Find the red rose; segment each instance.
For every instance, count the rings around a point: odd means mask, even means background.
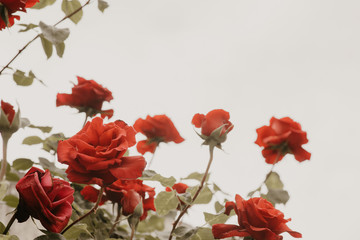
[[[262,153],[265,158],[266,162],[270,164],[274,164],[279,161],[288,153],[294,154],[296,160],[300,162],[310,158],[311,154],[302,148],[301,144],[302,145],[308,142],[307,136],[306,132],[302,131],[299,123],[293,121],[291,118],[287,117],[279,119],[272,117],[270,121],[270,126],[264,126],[257,129],[258,139],[254,142],[263,148]]]
[[[1,100],[1,108],[2,110],[5,114],[10,124],[11,125],[15,115],[15,111],[13,106],[10,104]]]
[[[180,194],[185,193],[187,188],[188,188],[188,185],[187,185],[183,183],[177,183],[173,185],[172,188],[168,187],[165,190],[168,192],[172,191],[172,189],[176,190],[176,192]]]
[[[109,101],[113,99],[112,94],[109,90],[103,87],[99,84],[93,80],[87,80],[81,77],[77,77],[78,81],[78,85],[75,85],[72,89],[72,94],[57,94],[56,106],[66,105],[71,107],[76,108],[81,112],[85,112],[88,116],[92,116],[98,114],[96,113],[101,113],[101,116],[111,118],[113,115],[113,110],[102,110],[102,105],[104,101]]]
[[[67,140],[59,141],[57,153],[59,162],[69,165],[66,171],[69,181],[86,184],[97,184],[101,186],[109,185],[118,179],[135,179],[141,176],[146,164],[145,159],[141,156],[123,157],[128,148],[136,144],[135,135],[135,130],[122,121],[118,120],[107,124],[103,124],[103,119],[96,117],[91,122],[87,122],[83,129],[75,135]]]
[[[26,12],[26,8],[30,8],[36,4],[40,0],[0,0],[0,30],[13,25],[15,19],[19,20],[21,18],[18,16],[12,14],[16,12],[21,11]],[[7,19],[3,19],[6,18],[7,16]]]
[[[292,219],[284,219],[284,214],[280,211],[274,208],[272,204],[263,198],[250,198],[249,200],[245,200],[238,195],[235,196],[235,202],[227,202],[225,206],[226,208],[225,214],[229,215],[233,208],[238,217],[238,225],[220,224],[213,224],[212,229],[213,237],[219,239],[237,236],[242,237],[250,236],[256,240],[283,240],[283,236],[278,235],[284,232],[288,232],[292,236],[296,238],[300,238],[303,236],[299,233],[292,230],[285,224]]]
[[[137,149],[139,153],[144,154],[145,152],[149,152],[154,153],[156,148],[160,142],[166,142],[164,143],[171,142],[180,143],[184,141],[184,140],[180,135],[170,118],[165,115],[155,115],[153,118],[148,115],[145,120],[140,118],[135,122],[134,127],[136,131],[140,132],[145,135],[148,139],[147,140],[139,141],[137,145]]]
[[[221,109],[216,109],[211,111],[207,114],[206,115],[197,113],[198,114],[195,114],[192,120],[192,124],[194,124],[196,128],[201,128],[201,133],[206,136],[210,136],[213,131],[220,127],[224,125],[224,127],[221,132],[221,135],[232,130],[233,126],[231,122],[229,121],[230,115],[228,112]]]
[[[16,188],[20,196],[19,206],[17,207],[16,216],[19,222],[24,222],[31,216],[39,220],[44,227],[49,231],[58,233],[62,231],[67,224],[72,214],[72,207],[71,205],[74,199],[73,195],[74,191],[71,187],[69,183],[61,179],[53,178],[48,170],[44,171],[33,166],[16,185]]]
[[[143,214],[140,218],[140,220],[144,220],[147,216],[147,211],[151,210],[156,211],[154,204],[154,199],[155,193],[154,188],[144,185],[142,180],[118,180],[106,188],[105,186],[105,191],[100,203],[103,204],[106,200],[110,200],[114,203],[118,203],[122,208],[122,214],[126,216],[131,215],[134,211],[137,205],[142,201],[143,205]],[[86,186],[81,192],[85,199],[92,202],[96,202],[100,191],[96,189],[91,186]],[[148,196],[146,199],[146,195]]]

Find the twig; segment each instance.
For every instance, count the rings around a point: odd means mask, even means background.
[[[9,67],[9,66],[24,50],[34,41],[42,35],[40,34],[39,34],[34,37],[34,38],[24,45],[24,47],[20,49],[16,55],[0,70],[0,76],[4,70]],[[65,20],[71,17],[77,13],[81,10],[87,5],[89,4],[91,0],[88,0],[85,4],[80,7],[73,12],[63,18],[52,26],[56,26]]]

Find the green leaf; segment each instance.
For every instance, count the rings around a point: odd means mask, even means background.
[[[34,128],[38,129],[45,133],[50,133],[52,129],[52,127],[44,126],[36,126],[32,124],[31,124],[27,127]]]
[[[47,233],[46,235],[42,235],[34,239],[35,240],[67,240],[64,236],[58,233],[54,233],[48,232]]]
[[[194,172],[190,174],[185,178],[183,179],[192,179],[200,181],[202,181],[202,179],[204,175],[204,174],[196,172]],[[206,182],[208,181],[210,174],[208,174],[205,181]]]
[[[16,182],[20,180],[20,176],[19,178],[18,174],[11,172],[7,172],[6,175],[6,180]]]
[[[62,10],[66,15],[70,15],[71,14],[77,10],[81,7],[81,3],[77,0],[63,0],[62,3]],[[83,11],[81,10],[79,11],[71,17],[70,16],[70,20],[76,24],[80,21],[83,15]]]
[[[0,202],[3,199],[6,194],[9,187],[9,183],[6,181],[1,181],[0,184]],[[0,232],[2,232],[1,230]]]
[[[1,221],[0,223],[0,232],[3,233],[6,227],[5,226]]]
[[[145,170],[143,173],[142,177],[138,179],[152,181],[157,181],[161,183],[164,187],[171,187],[175,184],[176,180],[175,178],[171,176],[171,177],[168,178],[164,177],[152,170]]]
[[[106,1],[102,0],[98,0],[98,9],[102,12],[104,12],[105,9],[109,7],[109,5]]]
[[[176,195],[173,191],[169,192],[163,191],[158,194],[154,202],[156,210],[159,216],[163,216],[167,214],[170,210],[176,209],[179,203],[178,199]]]
[[[41,29],[42,33],[42,35],[54,45],[62,43],[67,39],[70,33],[70,30],[67,28],[62,29],[49,25],[47,25],[41,21],[40,21],[39,25]]]
[[[21,158],[14,160],[14,161],[12,165],[12,167],[16,170],[26,170],[30,168],[35,163],[31,160],[26,158]]]
[[[30,23],[31,24],[17,24],[26,28],[24,29],[19,30],[19,32],[25,32],[35,28],[39,26],[38,25]]]
[[[226,207],[223,205],[218,201],[216,201],[215,204],[215,211],[218,213],[224,209]]]
[[[15,208],[18,206],[19,201],[18,197],[17,197],[13,195],[9,194],[10,195],[6,195],[3,199],[2,201],[3,201],[9,206]]]
[[[78,223],[72,227],[62,235],[67,239],[65,240],[77,240],[80,235],[82,234],[86,234],[86,235],[91,237],[91,233],[87,230],[87,224],[82,223]]]
[[[64,169],[60,169],[56,167],[54,163],[49,161],[50,160],[44,159],[46,158],[39,157],[39,165],[41,165],[44,169],[48,169],[53,175],[58,176],[64,178],[66,177],[66,174]]]
[[[53,2],[54,4],[56,0],[39,0],[41,1],[37,3],[31,8],[34,9],[41,9],[47,6],[49,6],[53,4]]]
[[[214,240],[213,233],[212,235],[212,230],[209,228],[199,228],[195,235],[192,236],[190,240]]]
[[[207,187],[209,186],[204,186],[200,193],[197,197],[193,204],[206,204],[210,202],[212,198],[213,194],[209,188]],[[198,188],[198,186],[194,186],[196,187],[190,187],[185,191],[190,193],[193,198]]]
[[[212,226],[214,224],[222,224],[226,222],[228,220],[229,216],[222,213],[217,215],[212,214],[205,212],[204,213],[205,221],[210,225]]]
[[[221,187],[218,187],[214,182],[213,184],[213,188],[214,192],[221,191],[223,191],[219,188]]]
[[[40,137],[36,136],[28,136],[30,137],[26,137],[23,141],[22,144],[31,145],[39,144],[43,142],[44,140],[43,141]]]
[[[187,204],[191,204],[192,200],[191,194],[188,192],[180,194],[176,193],[177,195],[180,199],[181,200]]]
[[[57,43],[59,44],[55,44],[56,51],[58,56],[61,58],[62,58],[64,53],[65,47],[65,43]]]
[[[165,218],[164,217],[160,217],[156,215],[151,215],[151,216],[140,222],[137,228],[137,232],[141,233],[157,231],[161,231],[164,230],[165,226],[164,222],[165,220]]]
[[[6,235],[0,234],[0,240],[19,240],[19,238],[17,236],[13,235]]]
[[[173,236],[176,236],[176,239],[179,240],[184,240],[188,239],[192,236],[197,233],[198,228],[195,228],[191,229],[188,227],[182,226],[180,226],[176,228],[173,233]]]
[[[284,186],[280,178],[279,174],[278,174],[275,172],[271,172],[267,177],[265,183],[268,189],[283,189]]]
[[[55,154],[57,151],[58,142],[61,140],[65,140],[66,138],[63,133],[55,133],[57,134],[53,134],[45,139],[43,143],[43,149],[46,151],[51,153],[52,150]]]
[[[41,40],[44,51],[48,59],[52,56],[53,48],[53,44],[42,35],[40,35]]]
[[[269,189],[267,194],[265,195],[262,194],[261,196],[271,202],[273,205],[283,203],[281,204],[286,204],[290,197],[287,191],[280,189]]]
[[[13,75],[13,79],[17,85],[22,86],[30,86],[32,84],[35,77],[35,75],[30,71],[28,76],[25,75],[25,73],[17,69]]]

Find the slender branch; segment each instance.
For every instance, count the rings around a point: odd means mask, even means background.
[[[116,225],[120,222],[121,212],[121,208],[118,204],[117,215],[117,216],[113,225],[110,231],[109,232],[109,238],[115,229]]]
[[[148,169],[149,169],[154,159],[156,151],[159,145],[159,142],[156,147],[150,160],[146,167]]]
[[[91,214],[94,213],[96,213],[96,211],[102,198],[103,194],[105,188],[104,187],[100,187],[102,188],[100,189],[97,201],[91,210],[87,213],[80,217],[76,220],[73,222],[62,231],[61,234],[63,234],[74,225]]]
[[[131,231],[130,240],[133,240],[135,233],[135,225],[134,225],[132,226],[131,227]]]
[[[5,176],[6,172],[7,162],[7,147],[9,139],[9,137],[4,134],[0,134],[2,135],[3,143],[3,155],[1,167],[0,176],[0,181],[2,181]]]
[[[203,187],[207,177],[213,158],[214,145],[210,145],[209,147],[210,157],[206,170],[199,187],[194,196],[192,199],[191,203],[184,208],[179,215],[173,224],[173,226],[170,234],[169,239],[170,240],[172,239],[173,235],[172,235],[178,224],[180,220],[187,211],[192,205],[195,201],[197,197],[200,193]]]
[[[3,233],[1,234],[5,235],[7,234],[10,228],[14,222],[16,218],[16,209],[15,211],[8,223]]]
[[[39,34],[34,37],[34,38],[24,45],[24,47],[20,49],[16,55],[0,70],[0,76],[4,70],[9,67],[9,66],[24,50],[34,41],[42,35],[40,34]],[[81,10],[87,5],[89,4],[91,0],[88,0],[85,4],[80,7],[73,12],[66,16],[52,26],[56,26],[65,20],[71,17],[77,13]]]
[[[85,125],[89,116],[86,112],[85,120],[82,127],[82,129]]]

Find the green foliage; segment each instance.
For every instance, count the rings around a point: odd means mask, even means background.
[[[164,192],[160,192],[156,197],[154,202],[155,206],[156,209],[159,216],[163,216],[167,214],[170,211],[174,209],[178,206],[179,202],[179,201],[174,191],[169,192],[163,191]]]
[[[40,21],[39,25],[42,32],[42,35],[53,44],[57,44],[62,43],[67,39],[70,33],[69,29],[67,28],[62,29],[49,25],[47,25],[41,21]]]
[[[4,224],[0,221],[0,233],[3,233],[5,229],[6,228]]]
[[[12,164],[12,167],[16,170],[26,170],[30,168],[31,168],[34,163],[32,160],[25,158],[20,158],[15,160],[14,160]]]
[[[53,48],[53,47],[52,43],[48,40],[42,35],[40,35],[41,42],[45,53],[48,59],[52,56]]]
[[[19,32],[25,32],[35,28],[39,26],[38,25],[30,23],[31,24],[19,24],[17,25],[22,26],[26,28],[24,29],[19,30]]]
[[[109,5],[106,1],[102,0],[98,0],[98,9],[102,12],[104,12],[105,9],[109,7]]]
[[[210,225],[212,226],[214,224],[218,224],[218,223],[222,224],[226,222],[228,220],[229,216],[222,213],[217,215],[212,214],[210,213],[204,212],[205,221]]]
[[[0,202],[3,199],[7,192],[9,187],[9,183],[6,181],[1,181],[0,184]]]
[[[271,172],[268,176],[265,182],[265,186],[266,185],[268,189],[283,189],[284,186],[280,178],[279,174],[278,174],[275,172]]]
[[[35,240],[67,240],[64,236],[58,233],[45,232],[47,233],[44,235],[42,235],[34,239]]]
[[[72,227],[62,235],[67,239],[65,240],[77,240],[80,236],[81,235],[85,235],[89,237],[91,237],[91,233],[87,230],[87,224],[82,223],[78,223]]]
[[[161,217],[155,214],[152,215],[150,215],[144,220],[139,223],[137,228],[137,232],[143,233],[147,232],[160,231],[164,230],[165,226],[164,221],[165,221],[165,217]]]
[[[32,9],[41,9],[51,5],[55,3],[57,1],[55,0],[40,0],[39,2],[32,7]]]
[[[20,180],[20,178],[18,174],[10,171],[11,172],[7,172],[6,175],[6,180],[16,182]]]
[[[283,203],[281,204],[286,204],[290,197],[287,191],[283,190],[284,185],[281,180],[279,175],[275,172],[271,172],[267,177],[265,184],[267,186],[268,190],[267,194],[261,194],[261,196],[271,202],[273,205]]]
[[[0,240],[19,240],[19,238],[17,236],[13,235],[6,235],[0,234]]]
[[[226,207],[223,205],[218,201],[216,201],[214,205],[216,213],[218,213],[224,209]]]
[[[17,85],[22,86],[30,86],[32,84],[35,77],[35,76],[32,71],[29,71],[28,77],[27,75],[26,77],[25,72],[18,70],[17,69],[13,75],[13,79]]]
[[[15,208],[17,207],[19,202],[19,198],[11,194],[7,195],[3,198],[2,202],[3,201],[9,206]]]
[[[176,239],[179,240],[184,240],[188,239],[193,236],[197,232],[198,228],[191,228],[183,226],[180,226],[176,228],[173,233],[173,236],[176,236]]]
[[[199,228],[196,233],[192,236],[190,240],[214,240],[213,233],[212,235],[212,230],[209,228]]]
[[[194,172],[190,174],[185,178],[183,179],[192,179],[196,180],[201,181],[204,175],[203,173]],[[208,181],[210,174],[208,174],[205,181],[206,182]]]
[[[44,138],[43,145],[43,150],[44,150],[51,153],[55,154],[57,151],[58,142],[62,140],[65,140],[66,138],[63,133],[55,133],[45,139]]]
[[[66,15],[70,15],[71,14],[75,11],[81,7],[81,3],[77,0],[63,0],[62,3],[62,10]],[[70,20],[76,24],[80,21],[83,15],[83,11],[81,10],[77,12],[77,13],[70,17]]]
[[[213,194],[209,187],[205,185],[202,189],[200,193],[196,199],[193,204],[208,204],[211,200],[213,196]],[[196,192],[199,187],[200,186],[196,186],[194,187],[190,187],[185,191],[190,193],[193,198]]]
[[[52,127],[46,126],[36,126],[32,124],[31,124],[27,127],[39,129],[40,130],[44,133],[50,133],[52,129]]]
[[[143,173],[142,177],[138,179],[150,181],[157,181],[161,183],[164,187],[171,187],[175,184],[176,180],[173,176],[169,177],[168,178],[164,177],[152,170],[145,170]]]
[[[53,162],[51,162],[45,158],[39,157],[39,165],[41,165],[44,169],[48,169],[53,175],[58,176],[64,178],[66,178],[66,174],[64,169],[57,168]]]
[[[30,137],[26,137],[23,141],[22,144],[31,145],[39,144],[43,142],[43,141],[40,137],[36,136],[28,136]]]

